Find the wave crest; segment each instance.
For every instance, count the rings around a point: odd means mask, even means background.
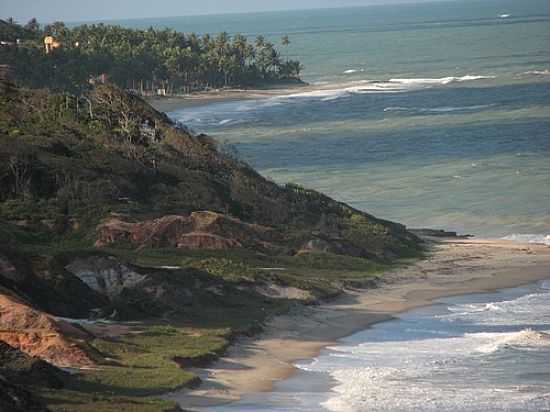
[[[494,106],[493,104],[488,104],[486,105],[460,106],[456,106],[429,107],[410,107],[392,106],[384,108],[384,112],[397,112],[420,113],[442,113],[463,112],[467,112],[476,111],[488,108]]]
[[[550,234],[511,234],[502,238],[503,240],[507,240],[524,243],[550,245]]]
[[[537,331],[529,328],[518,332],[508,333],[502,334],[492,342],[481,346],[477,348],[478,351],[486,354],[493,353],[501,349],[505,349],[511,347],[525,347],[546,346],[550,345],[550,334]]]

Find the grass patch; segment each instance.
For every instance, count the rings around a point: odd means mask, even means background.
[[[208,356],[216,356],[222,353],[228,345],[231,332],[230,328],[194,328],[164,324],[135,325],[130,332],[117,338],[104,338],[92,340],[91,344],[117,365],[102,365],[99,370],[85,371],[70,382],[65,389],[57,391],[45,390],[42,394],[52,412],[124,411],[155,412],[172,408],[174,403],[160,400],[153,397],[182,387],[194,382],[196,378],[194,374],[184,369],[173,359],[177,357],[193,359]]]
[[[101,372],[84,375],[87,381],[109,388],[121,395],[132,396],[142,396],[160,394],[176,389],[190,383],[195,377],[192,373],[183,369],[174,361],[175,357],[195,358],[209,354],[221,353],[226,347],[228,342],[229,329],[196,329],[177,327],[165,325],[153,325],[145,328],[136,328],[131,333],[116,339],[95,339],[91,344],[108,358],[112,359],[119,365],[115,366],[104,367]]]

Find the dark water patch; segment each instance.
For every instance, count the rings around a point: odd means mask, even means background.
[[[478,159],[499,154],[546,156],[550,155],[550,140],[548,136],[550,121],[530,121],[508,122],[501,124],[481,124],[454,126],[416,127],[405,130],[375,131],[364,131],[347,136],[343,130],[321,136],[305,136],[301,139],[289,140],[272,140],[257,142],[237,143],[236,148],[259,169],[284,168],[321,167],[325,168],[338,167],[345,168],[368,163],[387,162],[392,164],[407,163],[414,167],[444,160],[467,158],[474,161]]]

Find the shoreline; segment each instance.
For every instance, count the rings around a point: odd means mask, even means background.
[[[319,89],[319,87],[304,82],[304,83],[287,83],[269,88],[235,89],[215,89],[207,91],[194,92],[187,95],[164,97],[148,97],[144,99],[158,111],[168,113],[180,109],[186,108],[226,102],[247,100],[260,99],[288,95],[298,91],[303,92],[314,91]]]
[[[163,397],[177,402],[184,408],[217,406],[236,401],[250,393],[271,391],[274,383],[292,376],[298,370],[292,365],[299,360],[318,356],[322,349],[335,343],[342,338],[368,328],[377,323],[390,320],[400,313],[431,304],[439,298],[478,293],[491,292],[503,289],[516,287],[550,278],[550,246],[521,243],[503,240],[469,239],[453,239],[431,240],[429,256],[408,266],[393,269],[383,274],[380,286],[372,289],[349,289],[334,300],[312,307],[305,307],[288,314],[276,317],[269,322],[263,333],[254,337],[241,339],[231,346],[227,353],[208,368],[192,370],[204,381],[197,389],[176,391]]]

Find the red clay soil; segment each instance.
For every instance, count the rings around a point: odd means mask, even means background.
[[[37,310],[14,298],[0,294],[0,340],[1,340],[29,355],[38,357],[60,367],[88,367],[94,365],[94,362],[83,348],[83,340],[86,336],[85,333],[63,321],[58,321],[46,314]]]
[[[219,213],[204,211],[206,212],[194,212],[189,215],[169,215],[153,220],[131,223],[124,221],[117,217],[112,217],[107,219],[97,227],[97,237],[96,246],[101,247],[115,243],[129,243],[136,247],[170,247],[188,249],[198,249],[221,250],[242,247],[270,248],[275,235],[273,230],[267,227],[246,223],[234,218]]]

